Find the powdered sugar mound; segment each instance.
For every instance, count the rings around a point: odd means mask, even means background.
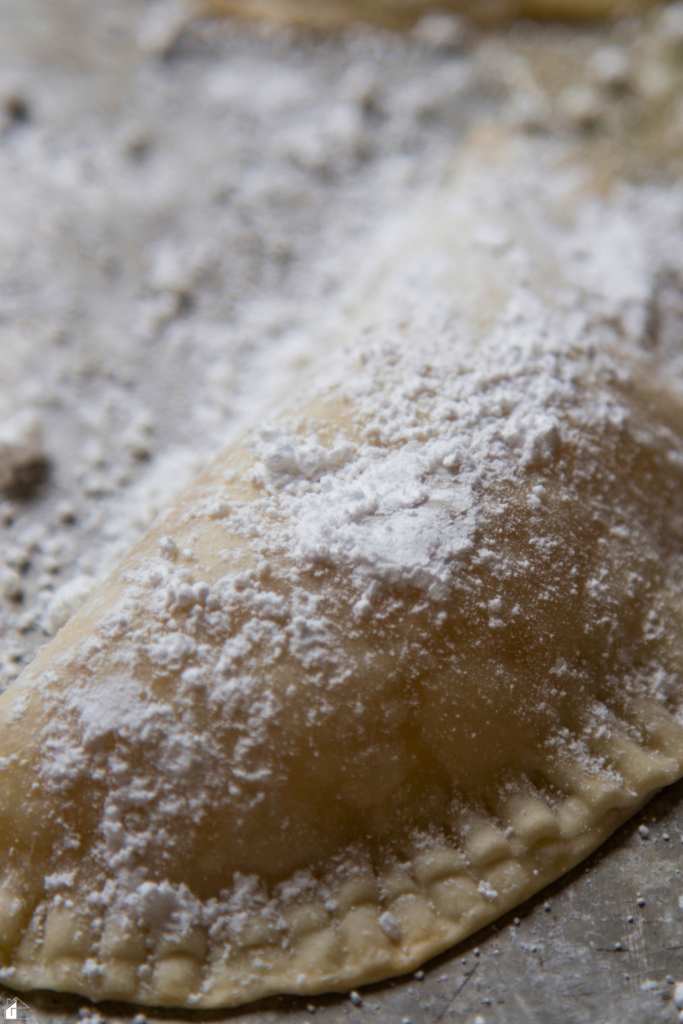
[[[140,686],[128,677],[123,676],[116,678],[109,677],[104,685],[92,685],[87,689],[71,693],[67,699],[69,708],[75,710],[79,714],[83,738],[83,744],[91,750],[102,744],[107,735],[130,736],[136,729],[144,713],[144,717],[149,723],[151,709],[144,708],[144,693]]]
[[[353,445],[343,442],[330,449],[319,443],[315,437],[303,439],[280,427],[275,426],[260,430],[261,442],[258,451],[260,459],[252,471],[251,477],[254,481],[278,489],[298,480],[310,480],[334,469],[345,462],[353,454]]]
[[[338,441],[328,449],[316,437],[278,426],[253,443],[258,461],[251,479],[267,491],[280,518],[274,527],[258,503],[235,519],[245,534],[259,537],[253,548],[265,558],[273,551],[284,552],[300,567],[337,566],[350,573],[360,591],[356,614],[367,614],[378,586],[418,587],[434,601],[447,600],[463,559],[471,553],[477,521],[488,486],[514,480],[525,481],[530,472],[548,470],[560,455],[565,435],[599,429],[628,415],[616,396],[600,387],[601,361],[627,381],[628,364],[610,362],[605,334],[586,317],[545,306],[524,289],[513,294],[499,324],[485,338],[476,340],[448,323],[433,323],[409,345],[403,339],[358,343],[339,358],[338,382],[331,385],[331,395],[342,395],[355,409],[356,443]],[[602,344],[602,356],[595,357],[595,344]]]
[[[200,919],[201,905],[184,885],[172,886],[168,882],[156,883],[147,881],[140,884],[136,890],[123,900],[123,904],[132,910],[140,927],[148,931],[156,939],[171,928],[181,934],[186,934]]]
[[[356,572],[359,578],[421,587],[436,598],[441,596],[448,563],[469,546],[471,495],[466,487],[440,495],[429,488],[429,468],[434,454],[413,443],[389,452],[365,445],[359,449],[357,458],[345,469],[326,476],[322,490],[284,497],[283,503],[296,524],[286,532],[286,543],[297,561],[304,565],[342,565]]]

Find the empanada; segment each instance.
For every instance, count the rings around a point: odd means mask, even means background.
[[[655,791],[683,772],[682,684],[683,412],[678,394],[639,343],[647,335],[648,277],[626,207],[592,193],[589,178],[538,166],[539,146],[484,141],[442,189],[382,236],[336,322],[346,341],[273,423],[223,455],[149,533],[0,699],[0,978],[18,989],[41,987],[164,1006],[230,1006],[272,993],[341,991],[415,968],[524,899],[582,859]]]

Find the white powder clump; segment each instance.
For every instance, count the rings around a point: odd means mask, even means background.
[[[479,882],[478,890],[485,899],[489,901],[493,901],[497,899],[499,894],[488,882],[483,880]]]
[[[393,941],[399,941],[402,935],[400,924],[396,918],[390,912],[386,911],[378,917],[378,923],[383,932]]]

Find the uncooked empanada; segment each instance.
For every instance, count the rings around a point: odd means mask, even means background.
[[[348,291],[335,328],[348,343],[306,385],[297,405],[214,463],[0,699],[1,978],[15,988],[48,988],[167,1006],[230,1006],[272,993],[344,990],[416,967],[566,872],[683,768],[682,687],[683,413],[679,399],[637,344],[647,328],[648,277],[628,206],[592,195],[589,180],[539,164],[537,149],[485,143],[441,191],[380,238],[357,291]]]

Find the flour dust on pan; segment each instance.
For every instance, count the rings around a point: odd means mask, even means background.
[[[683,198],[676,190],[638,211],[627,193],[606,194],[554,144],[541,147],[484,134],[439,191],[379,234],[360,289],[343,300],[346,343],[271,423],[219,457],[44,648],[0,701],[1,980],[16,989],[47,988],[159,1006],[228,1007],[271,994],[343,991],[413,969],[522,901],[580,861],[656,791],[683,773],[681,601],[683,407],[670,353],[660,352],[648,317],[658,268],[646,231],[679,219]]]

